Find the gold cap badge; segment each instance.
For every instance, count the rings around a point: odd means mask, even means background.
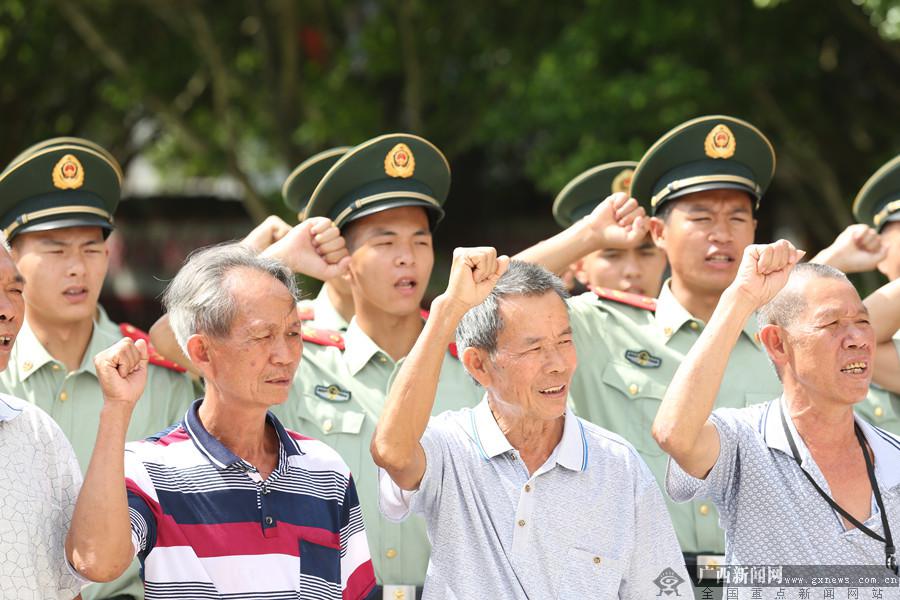
[[[706,137],[704,144],[705,154],[709,157],[715,159],[726,159],[730,158],[734,155],[736,147],[736,142],[732,132],[725,124],[717,124],[709,133]]]
[[[414,174],[415,168],[415,160],[413,154],[407,145],[403,143],[397,143],[385,157],[384,166],[385,172],[389,177],[408,178]]]
[[[630,188],[634,171],[633,169],[626,169],[622,171],[612,180],[611,191],[613,193],[621,192],[630,193]]]
[[[84,184],[84,170],[82,165],[78,159],[72,154],[66,154],[57,162],[52,171],[52,178],[54,186],[59,189],[78,189]]]

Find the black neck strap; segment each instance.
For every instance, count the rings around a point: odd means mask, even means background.
[[[895,554],[896,550],[894,544],[886,512],[877,482],[872,462],[867,447],[864,435],[858,425],[854,423],[855,434],[864,456],[868,476],[880,514],[885,535],[881,536],[864,525],[832,499],[815,481],[811,475],[802,468],[801,459],[792,435],[788,426],[783,407],[779,400],[780,414],[784,432],[789,444],[793,457],[801,471],[819,494],[829,505],[857,528],[870,537],[885,544],[885,567],[898,575],[898,565]]]

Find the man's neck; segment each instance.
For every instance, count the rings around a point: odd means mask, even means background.
[[[506,409],[509,406],[489,396],[488,402],[494,417],[507,440],[520,454],[530,474],[534,472],[544,464],[562,439],[565,420],[565,416],[552,420],[535,420],[524,417]]]
[[[274,430],[268,426],[265,410],[257,406],[243,406],[240,401],[230,401],[222,400],[221,392],[211,383],[207,388],[204,400],[199,407],[198,416],[205,429],[233,453],[256,467],[264,479],[277,467],[278,441]]]
[[[812,401],[808,393],[798,387],[786,383],[784,398],[789,417],[814,458],[817,454],[843,452],[859,453],[858,445],[855,434],[855,423],[852,406]]]
[[[354,315],[354,304],[352,295],[344,295],[338,292],[336,288],[326,282],[324,285],[327,297],[332,305],[340,316],[348,323]]]
[[[673,273],[670,285],[670,290],[675,298],[688,312],[693,318],[698,319],[705,322],[709,321],[719,301],[722,291],[695,290],[685,285],[678,275]]]
[[[415,343],[423,328],[424,323],[421,315],[418,311],[404,315],[390,314],[364,302],[360,302],[357,306],[355,317],[359,327],[372,341],[395,361],[399,360],[407,356]]]
[[[94,319],[86,319],[78,321],[63,322],[46,320],[26,308],[26,319],[36,338],[53,358],[63,363],[68,372],[74,371],[81,367],[88,346],[93,332]]]

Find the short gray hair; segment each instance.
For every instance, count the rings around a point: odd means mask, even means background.
[[[238,308],[226,282],[228,274],[234,269],[246,268],[269,274],[286,287],[295,301],[299,299],[299,292],[292,271],[276,259],[260,257],[252,250],[238,243],[230,243],[199,249],[190,254],[185,263],[167,287],[163,296],[163,303],[168,313],[170,326],[182,351],[187,355],[187,340],[194,334],[203,333],[218,337],[227,336]]]
[[[469,310],[462,318],[456,329],[456,342],[459,353],[469,347],[483,349],[493,354],[496,350],[498,336],[503,327],[503,323],[500,313],[500,301],[507,296],[539,296],[549,292],[555,293],[564,301],[569,295],[561,279],[541,266],[526,262],[512,260],[508,269],[499,279],[491,292],[483,302]]]
[[[769,325],[776,325],[782,327],[789,327],[796,319],[807,307],[805,296],[801,284],[813,278],[823,278],[840,280],[852,285],[846,275],[841,271],[828,265],[813,263],[802,263],[795,266],[789,277],[787,284],[773,299],[759,309],[757,313],[757,320],[759,328]]]

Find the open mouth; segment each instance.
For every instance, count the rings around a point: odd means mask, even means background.
[[[866,373],[868,367],[868,363],[864,361],[856,361],[848,364],[840,370],[844,373],[858,375]]]
[[[10,335],[0,335],[0,348],[6,350],[11,348],[14,342],[14,336]]]
[[[86,287],[82,286],[73,286],[66,288],[63,292],[64,296],[71,300],[77,300],[81,299],[86,296],[88,291]]]
[[[401,278],[395,282],[394,287],[400,291],[405,292],[410,292],[414,290],[417,286],[417,281],[412,278]]]
[[[558,386],[545,388],[539,390],[539,393],[546,396],[557,396],[565,392],[568,387],[564,384]]]
[[[710,264],[729,264],[735,262],[735,258],[729,254],[723,253],[715,253],[706,257],[705,261]]]

